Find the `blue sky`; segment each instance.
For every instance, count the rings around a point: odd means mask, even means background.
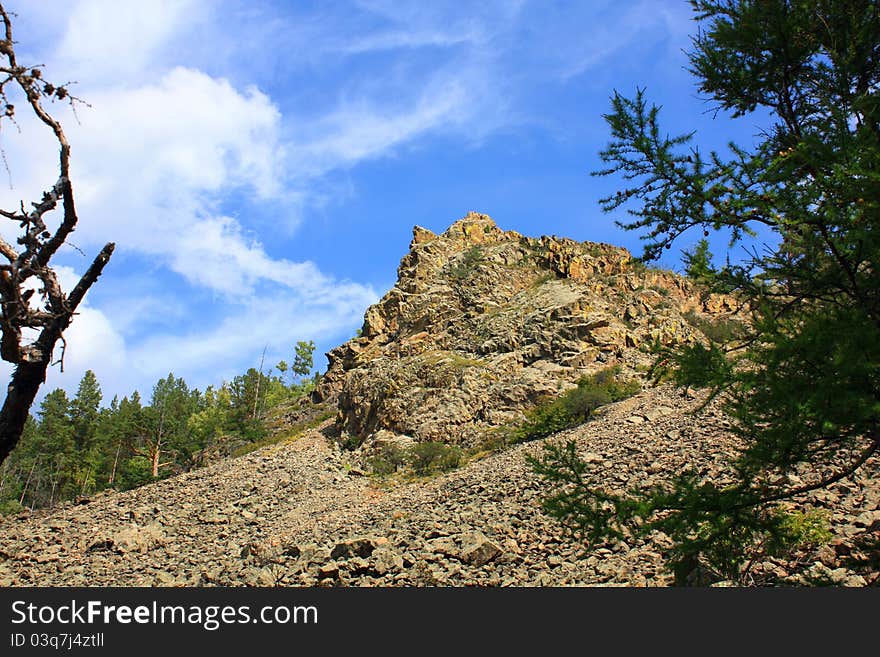
[[[51,371],[46,388],[74,389],[86,368],[96,371],[107,398],[136,389],[147,395],[154,381],[171,371],[199,387],[218,383],[256,365],[265,346],[269,365],[291,356],[294,341],[314,339],[321,353],[353,336],[366,309],[392,285],[416,223],[439,232],[471,210],[489,213],[503,229],[614,243],[640,253],[637,236],[614,227],[615,217],[601,213],[597,200],[622,183],[589,176],[609,135],[602,117],[614,88],[627,94],[644,85],[670,133],[698,130],[699,143],[721,148],[729,139],[751,146],[762,127],[749,117],[735,121],[713,114],[684,67],[692,24],[689,4],[679,0],[451,2],[285,2],[222,0],[45,0],[38,3],[6,0],[15,20],[20,62],[45,64],[49,80],[75,80],[74,93],[88,102],[74,117],[64,105],[54,107],[73,145],[73,173],[81,223],[71,241],[87,255],[67,248],[60,261],[68,288],[105,241],[116,241],[117,251],[67,335],[66,372]],[[12,173],[0,193],[5,208],[54,183],[56,152],[48,136],[23,119],[19,132],[4,125],[0,138]],[[665,266],[677,266],[678,252],[673,249]]]

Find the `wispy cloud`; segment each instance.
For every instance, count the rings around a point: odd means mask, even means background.
[[[156,64],[170,59],[163,51],[177,38],[186,38],[188,30],[202,18],[209,7],[201,0],[152,0],[148,2],[129,2],[121,3],[117,0],[81,0],[70,5],[64,35],[57,47],[53,60],[59,63],[62,71],[90,84],[98,80],[126,83],[156,69]],[[60,6],[55,9],[64,12]]]
[[[450,130],[466,121],[474,105],[469,103],[469,90],[456,79],[437,80],[418,97],[403,107],[384,107],[362,99],[345,103],[326,116],[294,128],[295,147],[290,150],[289,163],[303,177],[319,176],[332,171],[351,167],[363,161],[386,155],[399,145],[436,130]]]
[[[480,32],[476,30],[463,33],[453,33],[433,30],[419,31],[396,30],[367,35],[341,44],[335,49],[341,54],[352,55],[399,49],[412,49],[441,47],[446,48],[471,43],[479,38]]]
[[[608,63],[612,58],[624,59],[636,52],[640,57],[642,51],[632,47],[636,43],[642,46],[649,42],[665,41],[669,44],[667,49],[669,53],[675,53],[681,48],[688,24],[689,11],[685,3],[659,3],[654,0],[642,0],[622,6],[612,3],[607,7],[606,20],[598,20],[590,26],[589,38],[579,39],[570,32],[561,40],[557,49],[549,51],[553,56],[555,68],[560,79],[565,80],[601,68],[608,69]],[[567,27],[572,30],[577,30],[581,27],[575,23]]]
[[[196,374],[191,378],[200,386],[217,381],[218,376],[230,377],[242,371],[242,367],[255,367],[263,346],[268,346],[267,359],[268,367],[285,357],[289,360],[294,340],[322,337],[343,341],[351,336],[352,329],[344,330],[352,315],[361,314],[364,307],[376,300],[376,296],[360,286],[353,286],[346,290],[343,286],[335,286],[328,291],[326,303],[316,299],[307,301],[292,291],[281,292],[271,295],[256,297],[237,307],[237,312],[228,316],[214,326],[182,333],[158,333],[136,346],[130,353],[130,363],[154,379],[172,369]],[[279,341],[279,327],[283,327],[287,340]],[[157,360],[156,353],[162,353],[164,357]]]
[[[633,41],[668,32],[678,18],[662,3],[642,1],[625,10],[625,20],[604,25],[595,18],[622,12],[616,3],[573,3],[560,9],[550,3],[497,1],[479,3],[366,0],[311,7],[283,2],[254,4],[244,0],[52,1],[15,6],[29,38],[22,47],[54,77],[79,80],[75,92],[89,101],[76,118],[59,109],[74,147],[74,177],[82,221],[72,240],[87,252],[111,238],[120,244],[101,287],[68,333],[70,379],[90,362],[100,363],[116,386],[138,386],[169,369],[205,381],[222,361],[233,372],[249,361],[246,352],[257,343],[284,344],[316,334],[345,337],[377,294],[366,284],[341,279],[306,256],[293,257],[296,226],[317,206],[358,193],[348,176],[363,164],[396,156],[442,135],[468,147],[509,127],[550,121],[529,108],[547,80],[563,85],[626,49]],[[49,136],[23,120],[20,134],[5,131],[0,139],[12,167],[14,190],[0,190],[0,203],[8,206],[35,197],[53,181],[57,155]],[[84,270],[85,262],[70,250],[67,263]]]
[[[311,325],[327,336],[350,329],[376,295],[371,288],[322,273],[314,264],[270,256],[252,226],[222,212],[221,207],[236,195],[275,207],[280,216],[299,198],[289,191],[303,172],[291,170],[281,126],[283,117],[275,102],[254,86],[238,89],[227,80],[188,66],[152,67],[187,22],[196,3],[155,4],[142,15],[109,10],[108,2],[78,2],[67,18],[65,35],[56,51],[45,54],[50,72],[54,61],[62,61],[61,69],[91,71],[79,94],[88,97],[89,107],[80,106],[77,117],[63,116],[74,151],[74,176],[81,219],[74,241],[86,251],[110,239],[119,242],[118,254],[105,275],[123,277],[131,273],[113,266],[129,257],[154,259],[152,264],[183,277],[169,290],[167,275],[147,289],[138,289],[151,303],[127,305],[117,317],[116,308],[86,304],[67,334],[66,385],[70,390],[87,367],[93,367],[110,386],[142,387],[155,373],[175,369],[199,380],[217,374],[209,370],[222,361],[239,368],[246,345],[259,336],[274,344],[285,343]],[[55,145],[36,122],[22,118],[20,133],[6,133],[3,146],[14,169],[14,189],[0,192],[0,199],[7,207],[38,196],[54,179]],[[166,306],[176,309],[180,322],[175,332],[152,332],[145,340],[131,312],[153,312]],[[211,291],[215,298],[209,313],[218,326],[204,326],[195,290]],[[130,54],[123,69],[102,60],[118,58],[119,51]],[[75,280],[72,270],[65,268],[65,286],[70,290]],[[189,307],[186,316],[179,317],[181,297]],[[50,374],[50,386],[59,379],[57,370]]]

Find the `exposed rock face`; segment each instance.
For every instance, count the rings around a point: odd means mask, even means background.
[[[361,442],[374,438],[377,432],[389,432],[417,439],[471,444],[488,429],[521,419],[523,411],[573,385],[579,377],[616,362],[631,367],[650,359],[641,349],[659,341],[665,345],[702,339],[683,315],[689,312],[707,316],[731,313],[733,306],[728,299],[717,297],[703,300],[687,281],[669,272],[649,269],[634,262],[628,250],[608,245],[553,237],[529,238],[500,228],[486,215],[470,213],[440,235],[416,226],[410,250],[400,262],[397,285],[367,311],[361,335],[328,353],[329,367],[316,394],[320,400],[338,399],[337,428]]]

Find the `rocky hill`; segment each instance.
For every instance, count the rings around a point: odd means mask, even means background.
[[[409,253],[400,262],[397,285],[367,311],[360,335],[328,353],[329,367],[315,396],[338,403],[337,427],[355,444],[377,438],[473,444],[490,429],[523,419],[523,410],[574,385],[578,378],[614,363],[634,370],[651,362],[644,350],[656,342],[666,345],[706,338],[699,329],[725,318],[735,309],[730,299],[714,295],[702,298],[687,281],[665,270],[646,269],[621,247],[554,237],[529,238],[512,231],[503,231],[486,215],[471,213],[440,235],[416,226]]]
[[[625,376],[636,378],[650,359],[643,346],[704,339],[735,321],[731,299],[701,296],[688,282],[671,273],[643,268],[623,248],[551,237],[536,239],[501,230],[486,215],[470,214],[439,236],[417,227],[409,253],[401,261],[398,284],[367,313],[360,336],[333,350],[314,400],[290,416],[305,431],[280,430],[277,444],[125,493],[105,493],[57,508],[0,519],[0,585],[593,585],[666,585],[671,579],[662,566],[671,540],[663,535],[596,546],[582,559],[583,546],[566,538],[539,506],[546,489],[524,459],[541,451],[542,439],[486,455],[475,449],[488,433],[522,420],[532,407],[573,387],[582,376],[616,364]],[[687,465],[713,477],[737,447],[726,420],[713,403],[699,413],[700,397],[669,388],[645,386],[636,396],[603,408],[594,420],[544,440],[574,440],[599,479],[615,490],[664,480]],[[877,579],[880,566],[869,557],[880,542],[880,459],[873,458],[856,477],[798,499],[795,507],[824,510],[831,524],[832,540],[819,548],[805,548],[788,560],[766,560],[752,565],[753,583],[799,584],[817,581],[857,586]],[[455,470],[426,477],[367,475],[364,457],[384,444],[417,444],[432,441],[466,447],[470,456]],[[337,416],[320,422],[329,407]]]

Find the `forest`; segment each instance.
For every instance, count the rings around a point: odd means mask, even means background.
[[[282,361],[271,371],[253,368],[227,382],[200,391],[172,373],[154,383],[150,397],[145,403],[137,390],[119,400],[115,395],[107,404],[97,377],[90,369],[84,374],[72,399],[61,387],[49,392],[27,421],[20,442],[0,467],[0,514],[50,507],[107,489],[127,490],[209,463],[213,458],[244,453],[270,434],[270,422],[279,409],[309,394],[319,375],[309,376],[313,367],[314,342],[298,341],[292,365]]]

